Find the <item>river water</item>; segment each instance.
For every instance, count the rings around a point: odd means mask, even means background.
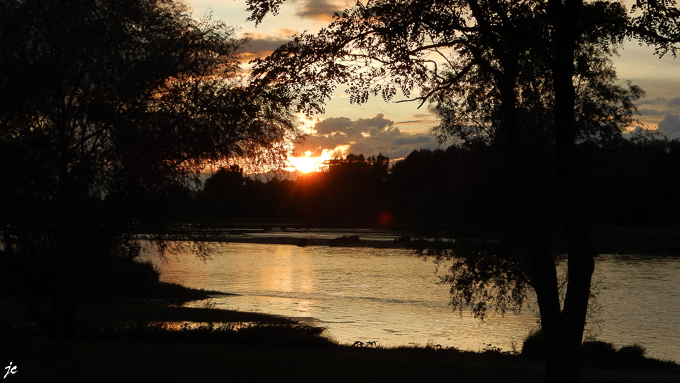
[[[205,262],[188,253],[173,254],[163,263],[152,250],[143,255],[161,269],[161,280],[188,286],[239,294],[212,298],[209,303],[219,308],[284,315],[327,328],[327,334],[342,343],[374,341],[383,346],[422,345],[431,344],[478,351],[491,346],[511,351],[514,343],[519,350],[524,336],[537,325],[536,308],[531,304],[518,314],[510,313],[492,316],[483,322],[472,317],[469,312],[453,312],[448,303],[449,296],[448,287],[438,285],[433,262],[412,255],[410,250],[398,249],[352,248],[241,243],[217,244],[214,256]],[[649,356],[680,361],[680,258],[654,256],[601,255],[597,260],[594,280],[597,297],[587,330],[589,334],[619,346],[638,343],[646,348]],[[207,302],[191,302],[192,306],[202,306]]]

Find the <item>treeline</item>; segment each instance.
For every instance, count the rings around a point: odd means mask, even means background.
[[[196,195],[196,212],[200,214],[200,220],[218,221],[239,218],[288,220],[310,223],[343,224],[341,223],[374,225],[378,217],[389,209],[387,185],[389,162],[389,158],[381,155],[368,157],[361,155],[349,154],[346,158],[329,160],[323,171],[304,174],[293,180],[275,178],[265,182],[245,176],[239,167],[222,168],[205,181],[203,190]]]
[[[204,182],[203,189],[195,192],[185,189],[168,192],[164,201],[155,201],[158,208],[176,219],[214,224],[240,219],[289,221],[309,225],[344,225],[399,228],[425,233],[459,234],[501,230],[519,219],[518,198],[512,164],[508,155],[501,146],[481,144],[434,150],[416,150],[390,167],[388,158],[382,155],[371,157],[351,154],[344,158],[329,161],[323,171],[305,174],[293,180],[275,178],[265,182],[246,176],[238,166],[220,169]],[[627,226],[663,226],[680,224],[680,200],[676,197],[680,189],[680,141],[654,138],[648,135],[637,135],[630,139],[623,139],[607,147],[584,143],[577,147],[586,199],[591,222],[595,224]],[[534,197],[540,201],[546,224],[558,222],[560,203],[556,193],[556,181],[546,176],[553,163],[536,161],[531,167]]]

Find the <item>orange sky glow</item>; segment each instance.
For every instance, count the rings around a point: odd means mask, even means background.
[[[361,105],[351,104],[343,87],[339,87],[325,106],[325,113],[315,116],[314,121],[299,115],[302,129],[309,135],[307,141],[293,145],[288,171],[298,170],[304,172],[319,170],[325,160],[343,156],[352,153],[368,156],[382,154],[392,159],[405,158],[412,150],[442,148],[430,130],[440,121],[426,106],[418,108],[416,103],[385,102],[379,98],[372,98],[366,103]],[[306,31],[313,33],[329,23],[333,12],[355,5],[355,1],[337,0],[289,0],[281,5],[278,15],[268,15],[259,26],[246,20],[250,15],[246,10],[247,6],[244,1],[194,0],[184,0],[193,8],[195,17],[199,18],[208,14],[236,28],[237,35],[251,38],[245,47],[244,60],[256,57],[264,57],[282,44],[291,40],[293,35]],[[628,41],[612,59],[619,75],[619,83],[623,84],[628,80],[646,90],[646,97],[636,103],[640,113],[637,122],[629,128],[640,126],[647,129],[658,129],[670,138],[680,138],[680,60],[675,59],[669,54],[661,58],[655,56],[653,47],[641,46],[635,41]],[[630,7],[634,0],[624,0],[625,5]]]
[[[319,171],[324,165],[324,161],[332,159],[330,152],[324,148],[322,156],[311,157],[311,151],[307,151],[304,156],[300,156],[296,157],[293,156],[289,157],[289,161],[294,169],[290,170],[297,170],[304,173],[307,173],[315,171]]]

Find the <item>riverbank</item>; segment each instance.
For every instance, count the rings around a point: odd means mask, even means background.
[[[290,318],[265,314],[216,309],[209,306],[196,308],[182,307],[176,300],[150,299],[147,295],[138,299],[93,303],[82,308],[80,337],[74,342],[56,342],[46,339],[24,319],[9,316],[8,304],[19,302],[5,295],[0,308],[3,313],[0,329],[0,364],[18,366],[17,374],[7,377],[8,381],[21,382],[51,381],[58,382],[206,382],[210,381],[287,382],[373,382],[378,381],[413,382],[433,379],[458,382],[542,382],[542,361],[489,348],[477,353],[452,349],[443,349],[433,345],[418,347],[385,348],[371,344],[343,345],[325,337],[322,328],[309,326]],[[602,354],[584,361],[583,382],[680,382],[680,369],[677,365],[635,356],[632,360],[602,359]],[[189,293],[208,295],[214,292],[195,290]]]
[[[344,227],[328,227],[318,228],[302,226],[263,224],[251,223],[233,223],[223,226],[184,226],[173,232],[174,238],[181,240],[194,240],[210,242],[272,244],[304,246],[354,247],[377,248],[403,248],[408,249],[420,246],[432,238],[421,238],[407,231],[380,229],[355,229]],[[640,254],[680,256],[680,227],[671,226],[665,227],[601,226],[591,227],[591,238],[593,246],[599,254]],[[563,232],[557,231],[551,235],[557,251],[566,252],[566,237]],[[144,236],[154,236],[147,232]]]
[[[541,382],[543,374],[542,361],[492,352],[477,353],[421,348],[390,349],[343,346],[326,342],[312,343],[281,343],[272,338],[267,345],[264,338],[257,343],[230,344],[215,341],[168,338],[117,335],[109,337],[91,337],[72,343],[56,343],[34,336],[3,338],[0,362],[18,367],[17,373],[7,378],[9,382],[152,382],[177,383],[222,381],[237,382],[394,382],[446,381],[459,382],[513,382],[522,383]],[[680,381],[680,370],[677,366],[662,365],[649,368],[581,368],[582,382],[649,382],[668,383]]]

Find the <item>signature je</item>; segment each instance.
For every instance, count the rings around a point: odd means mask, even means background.
[[[4,379],[10,374],[16,374],[17,370],[17,366],[16,365],[12,366],[12,362],[10,362],[9,366],[5,367],[5,368],[7,371],[4,376],[3,379]]]

